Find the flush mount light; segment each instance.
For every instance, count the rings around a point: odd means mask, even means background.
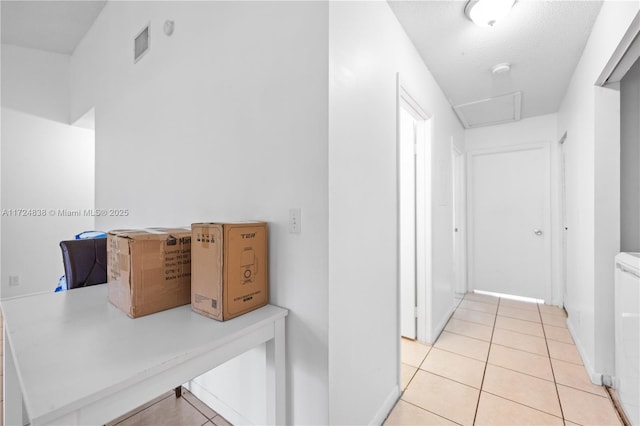
[[[494,25],[496,21],[507,15],[515,3],[516,0],[469,0],[465,7],[465,15],[472,21],[478,25],[484,27],[489,27]]]

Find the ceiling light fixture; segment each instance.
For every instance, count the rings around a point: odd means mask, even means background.
[[[477,25],[484,27],[489,27],[494,25],[498,20],[507,15],[517,0],[469,0],[466,5],[464,11],[466,16]]]

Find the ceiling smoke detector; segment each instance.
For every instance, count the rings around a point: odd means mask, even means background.
[[[496,65],[491,68],[491,71],[493,75],[499,75],[508,73],[510,71],[511,65],[508,63],[501,63]]]

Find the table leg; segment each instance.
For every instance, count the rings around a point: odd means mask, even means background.
[[[3,386],[4,395],[3,408],[3,416],[4,414],[3,424],[9,426],[22,426],[28,423],[26,418],[23,414],[23,405],[22,394],[13,357],[13,353],[7,337],[6,328],[3,331],[4,365]]]
[[[286,425],[286,367],[285,350],[286,346],[285,341],[285,319],[283,318],[274,322],[274,338],[266,342],[267,391],[267,424],[272,425]]]

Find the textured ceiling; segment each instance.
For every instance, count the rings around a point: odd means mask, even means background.
[[[467,19],[464,14],[465,1],[425,1],[391,0],[389,4],[425,62],[453,106],[481,100],[515,92],[522,92],[522,118],[557,112],[564,93],[583,50],[602,2],[598,1],[567,1],[519,0],[506,18],[487,28],[479,27]],[[490,70],[493,66],[506,61],[512,65],[510,73],[493,76]]]
[[[13,1],[3,0],[0,2],[1,18],[1,39],[3,44],[9,44],[64,54],[71,54],[93,23],[105,4],[107,0],[93,1],[84,0],[68,1],[49,0],[45,1],[17,0]]]

